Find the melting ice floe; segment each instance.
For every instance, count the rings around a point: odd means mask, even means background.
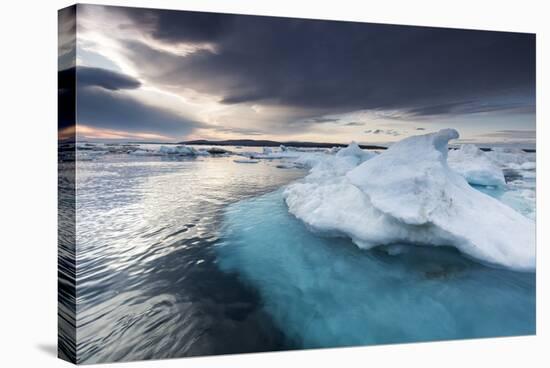
[[[313,167],[310,174],[301,182],[293,183],[286,188],[284,195],[290,212],[316,231],[345,235],[350,237],[356,245],[362,248],[399,243],[418,244],[438,246],[451,245],[468,255],[482,261],[519,270],[535,270],[535,222],[501,202],[471,187],[462,176],[449,167],[447,160],[449,140],[458,138],[458,131],[446,128],[436,133],[407,138],[393,145],[386,151],[373,157],[357,159],[357,155],[335,155],[311,163]],[[478,155],[468,148],[458,156]],[[474,161],[478,164],[484,160],[479,158]],[[475,177],[490,178],[484,174]]]
[[[348,157],[355,161],[358,164],[363,162],[375,156],[375,154],[367,151],[363,151],[356,142],[352,142],[350,145],[345,148],[340,150],[336,153],[336,157]]]
[[[193,156],[204,155],[208,155],[209,153],[203,150],[198,150],[192,147],[184,145],[179,145],[177,146],[161,146],[158,151],[160,154],[169,155]]]
[[[234,159],[236,160],[232,160],[236,163],[242,163],[251,164],[255,164],[260,162],[259,160],[249,159]]]
[[[448,158],[448,163],[451,168],[462,176],[471,184],[489,186],[501,186],[505,185],[505,179],[501,168],[482,151],[473,144],[463,144],[459,149],[449,151]]]

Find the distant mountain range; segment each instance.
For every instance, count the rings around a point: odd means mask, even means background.
[[[177,144],[196,145],[232,146],[240,146],[263,147],[277,147],[281,145],[289,147],[312,148],[346,147],[348,144],[336,143],[329,143],[309,142],[293,141],[283,142],[268,140],[238,139],[234,139],[230,140],[219,140],[215,141],[211,140],[193,140],[180,142]],[[363,149],[385,149],[388,147],[372,145],[358,145]]]

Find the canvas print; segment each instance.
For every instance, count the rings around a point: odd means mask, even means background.
[[[78,4],[59,11],[58,99],[59,103],[59,314],[59,357],[75,363],[98,363],[243,353],[529,335],[536,334],[536,255],[535,34],[106,6]]]

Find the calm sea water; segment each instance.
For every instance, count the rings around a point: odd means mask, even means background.
[[[283,201],[280,187],[305,175],[305,170],[275,168],[277,162],[263,161],[257,164],[236,164],[233,157],[165,158],[107,154],[90,161],[79,161],[76,184],[78,197],[76,205],[77,232],[77,318],[78,362],[88,363],[322,347],[529,334],[535,333],[535,274],[489,268],[464,257],[453,249],[416,248],[404,252],[397,248],[361,251],[347,239],[324,237],[313,233],[289,214]],[[488,190],[488,195],[503,196]]]
[[[232,157],[209,157],[174,159],[159,157],[134,157],[130,155],[105,155],[93,161],[79,162],[77,173],[77,323],[78,361],[83,363],[180,357],[186,356],[264,351],[291,348],[263,309],[257,291],[239,280],[236,275],[223,272],[218,266],[213,246],[217,243],[224,209],[229,204],[268,192],[304,175],[304,171],[296,169],[276,169],[275,163],[235,164]]]

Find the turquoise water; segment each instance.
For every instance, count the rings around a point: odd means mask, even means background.
[[[349,239],[323,236],[308,230],[304,224],[290,215],[282,197],[282,190],[231,204],[225,212],[220,240],[216,246],[217,264],[223,271],[237,276],[242,282],[259,292],[263,309],[284,333],[288,344],[295,347],[312,348],[397,343],[535,334],[535,275],[488,267],[465,257],[453,248],[395,246],[364,251],[357,248]]]

